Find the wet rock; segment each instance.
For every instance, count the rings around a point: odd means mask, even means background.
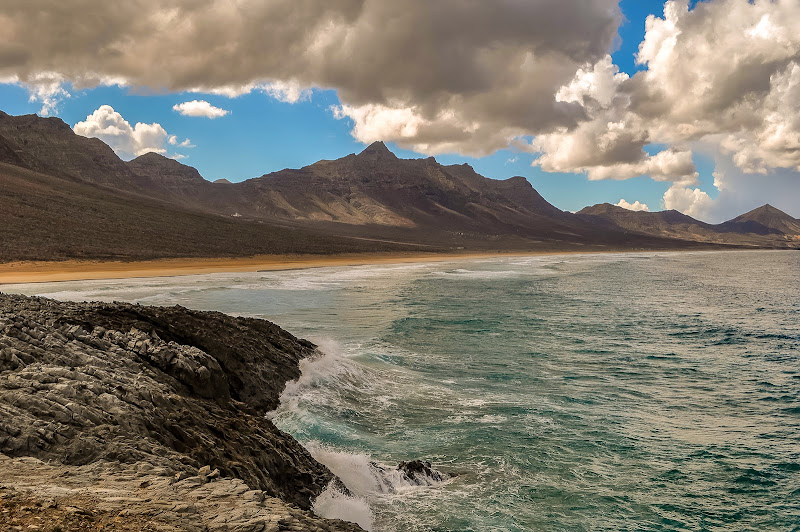
[[[430,461],[416,460],[405,462],[400,462],[398,469],[409,481],[419,485],[428,485],[446,480],[448,476],[432,468]]]

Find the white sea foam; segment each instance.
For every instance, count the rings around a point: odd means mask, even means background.
[[[360,368],[345,356],[339,343],[331,339],[317,340],[319,356],[304,359],[300,361],[301,376],[297,379],[288,383],[280,397],[280,406],[274,411],[267,414],[270,419],[274,419],[282,414],[297,410],[300,402],[304,397],[322,384],[335,380],[340,380],[345,377],[353,379],[357,379],[362,376]]]
[[[505,422],[508,418],[502,415],[494,415],[486,414],[475,420],[479,423],[486,424],[497,424]]]
[[[334,518],[357,523],[366,530],[373,530],[374,520],[371,505],[380,499],[403,496],[412,491],[442,483],[432,478],[424,477],[409,478],[394,465],[381,464],[366,453],[352,452],[332,447],[317,441],[304,442],[306,448],[316,460],[329,468],[341,481],[348,490],[339,489],[337,483],[331,483],[324,492],[315,499],[313,507],[316,513],[327,518]],[[288,383],[281,397],[280,406],[267,416],[277,422],[290,425],[306,416],[305,407],[323,397],[336,401],[331,395],[332,390],[360,390],[374,378],[366,368],[348,357],[347,350],[335,341],[317,339],[320,355],[300,362],[301,376],[296,380]],[[391,405],[392,397],[371,394],[370,399],[377,404]],[[319,393],[324,385],[325,393]]]
[[[431,276],[442,278],[473,279],[471,280],[490,279],[499,279],[519,276],[524,274],[518,270],[469,270],[461,268],[459,269],[440,271],[434,271],[430,272]]]
[[[426,477],[410,479],[395,466],[378,463],[369,455],[365,453],[352,453],[335,449],[319,442],[310,442],[305,446],[316,460],[325,465],[340,478],[347,488],[356,496],[367,498],[377,495],[387,495],[398,494],[428,486],[434,486],[442,482]]]
[[[369,502],[380,498],[402,496],[410,492],[447,482],[427,477],[416,477],[413,481],[396,467],[376,462],[367,453],[352,453],[338,450],[318,442],[310,442],[305,445],[314,459],[328,467],[342,482],[350,493],[346,494],[333,483],[314,501],[314,511],[325,518],[335,518],[357,523],[368,531],[372,529],[373,517]]]
[[[331,519],[338,519],[355,523],[365,530],[369,531],[373,531],[373,515],[371,510],[367,501],[361,498],[346,494],[335,487],[335,483],[331,483],[314,501],[312,508],[317,515]]]
[[[468,398],[457,401],[459,404],[466,407],[481,407],[487,405],[488,401],[482,399],[472,398]]]
[[[243,289],[252,288],[301,291],[341,288],[347,286],[358,286],[365,282],[390,284],[397,282],[400,276],[429,266],[423,264],[415,264],[411,265],[387,265],[339,268],[321,268],[283,272],[261,272],[261,276],[256,282],[249,285],[235,287]]]

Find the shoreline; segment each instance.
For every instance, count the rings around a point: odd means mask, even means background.
[[[437,262],[470,259],[539,256],[618,253],[722,251],[718,250],[678,249],[609,249],[602,250],[522,251],[509,251],[454,253],[373,253],[330,255],[270,255],[236,258],[178,258],[129,261],[68,260],[64,261],[28,261],[0,263],[0,285],[93,280],[104,280],[226,273],[294,270],[326,267]]]
[[[0,264],[0,285],[91,280],[101,280],[225,273],[294,270],[326,267],[433,262],[441,262],[451,260],[513,256],[546,255],[574,253],[587,253],[583,251],[541,252],[436,253],[377,253],[326,255],[270,255],[236,258],[175,258],[138,261],[99,261],[95,260],[39,261],[25,261]]]

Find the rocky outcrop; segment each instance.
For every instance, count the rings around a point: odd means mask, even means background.
[[[335,520],[324,519],[250,487],[240,479],[214,477],[213,473],[176,477],[167,476],[166,471],[143,464],[123,464],[101,461],[85,466],[68,466],[44,462],[30,457],[10,459],[0,454],[0,530],[125,531],[201,532],[214,531],[320,531],[358,531],[358,526]]]
[[[445,474],[433,468],[429,461],[417,460],[400,462],[397,468],[403,474],[405,479],[412,484],[421,485],[434,485],[450,478],[452,475]]]
[[[219,497],[218,491],[252,493],[241,504],[261,504],[267,499],[287,514],[305,515],[315,498],[334,480],[334,475],[288,435],[277,429],[263,414],[277,405],[285,382],[299,376],[298,360],[316,353],[313,344],[298,339],[267,321],[188,310],[180,307],[160,308],[121,304],[78,304],[0,294],[0,452],[10,459],[25,459],[17,465],[33,474],[42,469],[31,458],[73,471],[97,500],[103,500],[103,489],[92,491],[93,483],[112,482],[116,471],[135,484],[119,485],[132,495],[151,485],[172,492],[171,502],[206,507],[203,497]],[[194,515],[199,526],[212,526],[201,510]],[[354,529],[341,522],[328,522],[326,529]],[[151,501],[159,501],[164,494],[144,489]],[[210,483],[226,483],[214,488],[203,487]]]

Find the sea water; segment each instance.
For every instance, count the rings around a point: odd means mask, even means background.
[[[700,252],[690,253],[593,254],[451,261],[443,263],[325,268],[294,271],[8,286],[1,290],[76,300],[123,300],[145,304],[178,305],[270,319],[295,334],[318,342],[325,356],[302,362],[303,377],[287,386],[279,409],[268,415],[343,479],[352,496],[330,489],[317,499],[315,509],[323,515],[353,520],[373,530],[800,530],[800,252]],[[393,468],[399,461],[422,458],[452,478],[422,486],[410,483]]]

